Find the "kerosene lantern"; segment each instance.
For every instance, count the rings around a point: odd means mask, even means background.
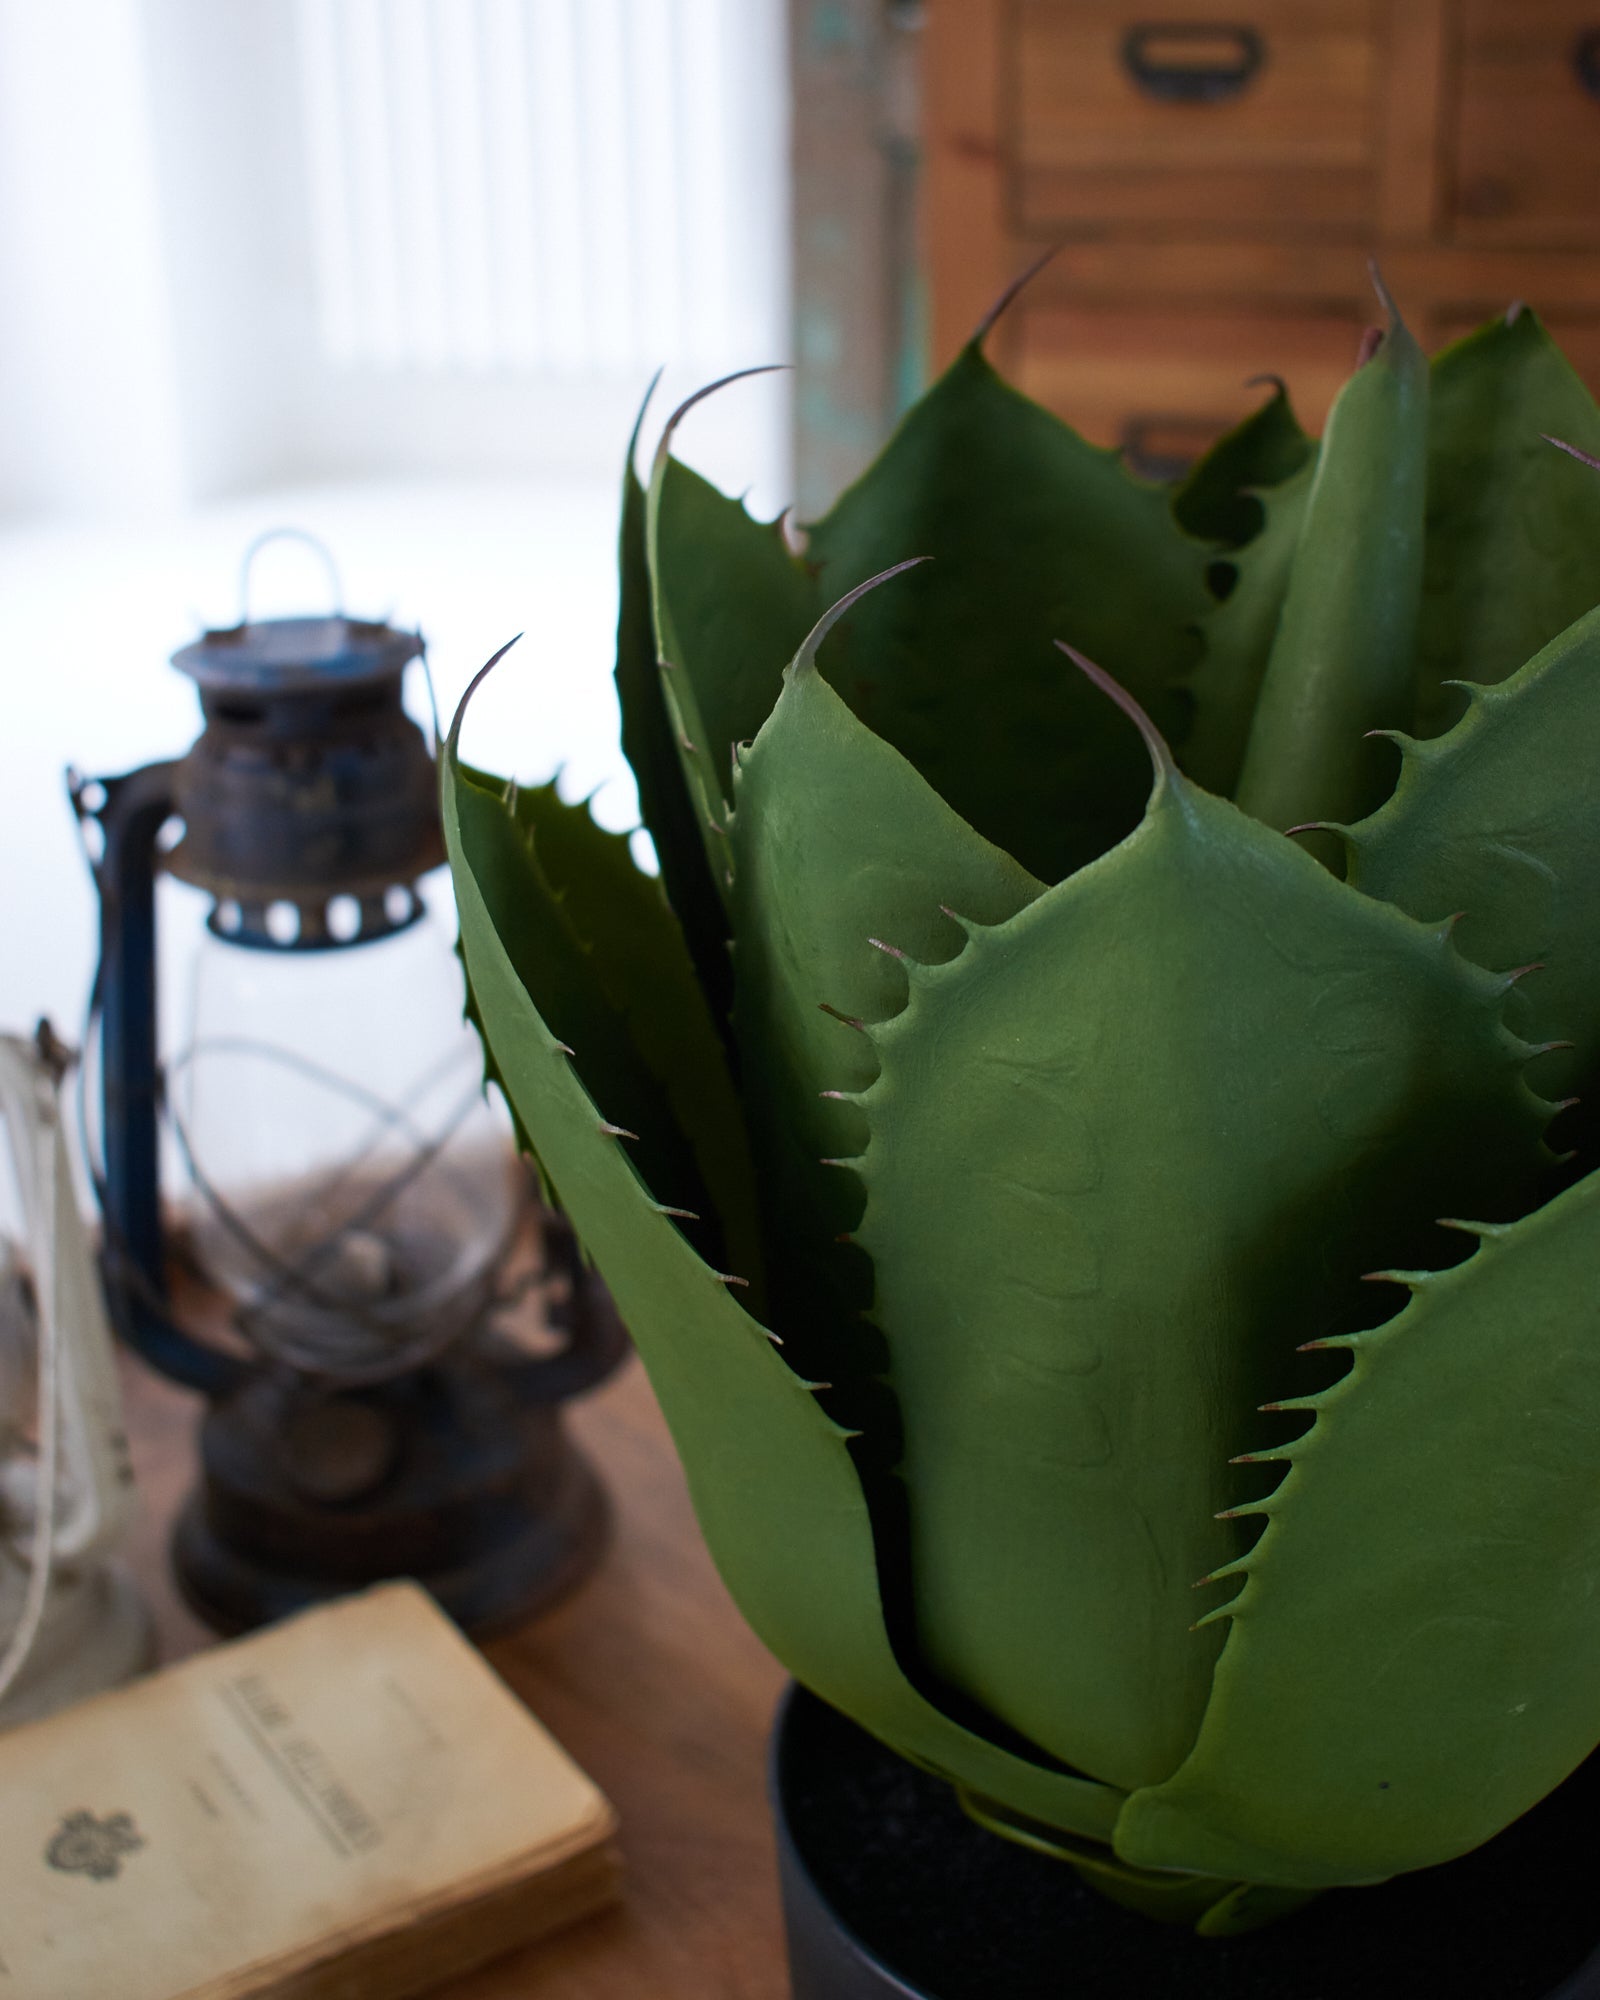
[[[97,998],[107,1287],[119,1332],[158,1370],[206,1394],[199,1486],[178,1517],[172,1555],[184,1595],[215,1628],[232,1632],[386,1576],[416,1576],[470,1630],[499,1629],[547,1603],[587,1569],[604,1539],[601,1488],[563,1431],[559,1405],[615,1367],[627,1338],[558,1216],[541,1217],[548,1322],[563,1345],[540,1352],[505,1323],[532,1194],[499,1109],[486,1096],[458,960],[418,886],[443,860],[435,768],[423,733],[402,709],[402,675],[423,650],[420,635],[343,614],[251,620],[246,603],[237,626],[206,632],[172,659],[197,685],[205,728],[184,757],[101,780],[72,779],[73,802],[88,831],[102,923]],[[161,870],[202,892],[183,1041],[158,1050],[155,878]],[[231,1307],[231,1338],[205,1337],[174,1308],[159,1175],[162,1117],[187,1179],[185,1246]]]

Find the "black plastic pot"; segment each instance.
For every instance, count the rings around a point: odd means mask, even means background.
[[[964,1816],[948,1787],[912,1768],[803,1689],[792,1689],[779,1709],[770,1768],[794,2000],[1193,2000],[1600,2000],[1600,1754],[1496,1840],[1455,1862],[1368,1889],[1331,1891],[1301,1912],[1249,1936],[1212,1940],[1123,1911],[1083,1885],[1065,1865],[987,1833]]]

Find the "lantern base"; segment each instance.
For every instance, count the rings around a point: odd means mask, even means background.
[[[207,1411],[200,1432],[202,1482],[183,1508],[174,1531],[172,1553],[178,1585],[191,1608],[217,1632],[233,1635],[381,1581],[407,1576],[424,1585],[456,1622],[476,1637],[506,1630],[545,1608],[588,1575],[608,1539],[609,1509],[599,1480],[564,1432],[558,1409],[519,1401],[503,1367],[481,1354],[456,1353],[389,1383],[336,1391],[287,1371],[254,1376]]]

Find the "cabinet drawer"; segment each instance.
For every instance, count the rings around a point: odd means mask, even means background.
[[[1024,230],[1038,233],[1134,226],[1216,231],[1361,232],[1375,214],[1377,95],[1380,81],[1378,0],[1067,0],[1015,0],[1007,54],[1012,118],[1009,142],[1014,205]]]
[[[1600,0],[1460,0],[1450,222],[1455,240],[1467,245],[1588,246],[1600,241]]]
[[[1150,477],[1173,476],[1260,402],[1263,391],[1245,386],[1248,378],[1271,369],[1285,378],[1301,423],[1319,432],[1334,396],[1354,367],[1363,323],[1355,317],[1294,316],[1266,311],[1160,315],[1107,308],[1048,305],[1017,308],[1004,368],[1024,391],[1051,408],[1096,444],[1124,446],[1134,469]]]

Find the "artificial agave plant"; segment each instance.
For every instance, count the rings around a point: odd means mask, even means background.
[[[549,1186],[613,1290],[666,1410],[715,1560],[752,1626],[799,1679],[908,1758],[945,1776],[988,1824],[1062,1851],[1116,1895],[1223,1931],[1313,1892],[1442,1861],[1483,1841],[1562,1780],[1600,1736],[1600,1153],[1571,1098],[1600,1064],[1600,478],[1541,435],[1600,452],[1600,414],[1531,312],[1513,312],[1428,363],[1397,317],[1371,338],[1318,443],[1276,392],[1176,490],[1145,483],[999,380],[974,342],[797,553],[660,447],[647,490],[627,472],[617,690],[659,881],[579,807],[445,758],[445,809],[472,1000],[498,1078]]]

